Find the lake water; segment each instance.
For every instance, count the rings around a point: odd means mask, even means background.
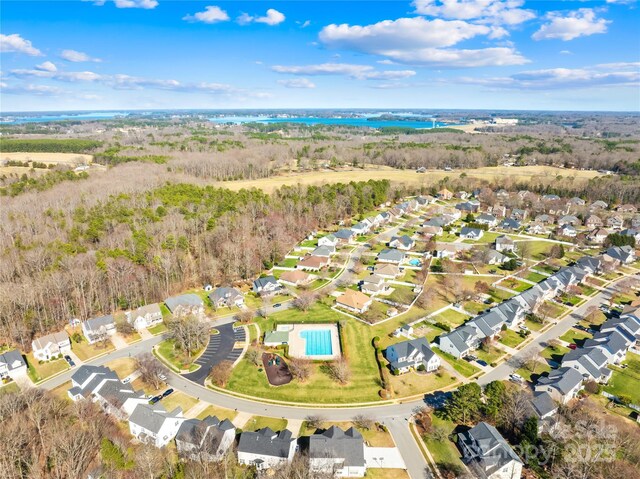
[[[216,123],[231,123],[238,124],[251,122],[255,122],[264,124],[275,123],[299,123],[307,125],[326,125],[347,126],[377,128],[388,127],[421,128],[434,128],[434,123],[430,118],[418,117],[413,117],[409,120],[384,120],[372,115],[367,117],[339,118],[299,117],[290,117],[285,118],[281,117],[249,116],[234,116],[210,118],[209,121]],[[435,121],[435,127],[441,127],[452,126],[449,124]]]
[[[85,113],[59,113],[43,114],[36,116],[17,116],[7,115],[2,118],[9,121],[3,121],[0,124],[8,125],[30,123],[39,123],[55,121],[70,120],[98,120],[109,119],[128,115],[124,112],[87,112]]]

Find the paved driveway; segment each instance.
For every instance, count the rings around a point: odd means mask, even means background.
[[[365,447],[364,453],[365,455],[365,462],[368,468],[385,468],[404,469],[406,468],[405,463],[397,447]]]
[[[212,367],[226,360],[233,362],[241,355],[243,349],[234,348],[234,343],[245,341],[245,335],[244,328],[240,328],[234,329],[232,323],[215,326],[219,334],[211,335],[209,343],[201,356],[197,359],[196,363],[199,367],[197,371],[182,375],[186,378],[201,385],[202,385],[209,374]]]

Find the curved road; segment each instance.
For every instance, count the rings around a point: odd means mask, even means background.
[[[371,415],[389,428],[404,459],[411,479],[430,478],[431,476],[423,456],[408,428],[407,424],[414,411],[425,404],[424,399],[415,400],[391,404],[351,407],[336,406],[317,408],[302,405],[298,406],[288,405],[266,404],[256,400],[240,398],[209,389],[178,374],[171,373],[167,381],[170,386],[212,404],[250,414],[303,420],[311,413],[319,414],[330,420],[341,421],[350,420],[357,414]],[[611,296],[614,290],[612,285],[629,276],[623,276],[600,292],[532,341],[507,361],[477,379],[481,386],[495,380],[505,380],[518,366],[518,360],[544,348],[549,340],[559,337],[577,323],[591,306],[598,306]],[[164,339],[166,334],[138,342],[84,363],[90,365],[102,365],[115,359],[135,356],[142,353],[151,351],[153,347]],[[53,389],[69,381],[74,369],[39,384],[44,388]],[[212,323],[214,328],[226,330],[225,325],[232,331],[233,317],[226,317]]]

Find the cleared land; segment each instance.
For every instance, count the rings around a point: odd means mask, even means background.
[[[341,182],[376,180],[388,179],[394,182],[402,182],[414,185],[431,185],[446,177],[456,177],[463,173],[469,177],[489,180],[509,178],[518,181],[524,181],[553,182],[558,175],[575,178],[574,183],[585,182],[600,175],[595,171],[565,169],[547,166],[503,167],[486,167],[474,169],[463,169],[451,171],[435,170],[429,170],[425,173],[417,173],[413,170],[399,170],[388,167],[369,166],[365,169],[345,169],[337,171],[322,171],[284,174],[277,176],[263,179],[220,182],[215,186],[225,187],[234,190],[256,187],[269,193],[284,185],[298,185],[325,184]]]
[[[32,161],[49,164],[76,164],[91,163],[93,159],[93,155],[70,153],[52,153],[34,152],[30,153],[24,152],[2,152],[0,155],[0,161],[19,161],[23,162],[28,161]]]

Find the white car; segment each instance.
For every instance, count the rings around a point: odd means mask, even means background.
[[[514,373],[510,375],[509,378],[512,382],[521,383],[524,381],[523,377],[515,373]]]

